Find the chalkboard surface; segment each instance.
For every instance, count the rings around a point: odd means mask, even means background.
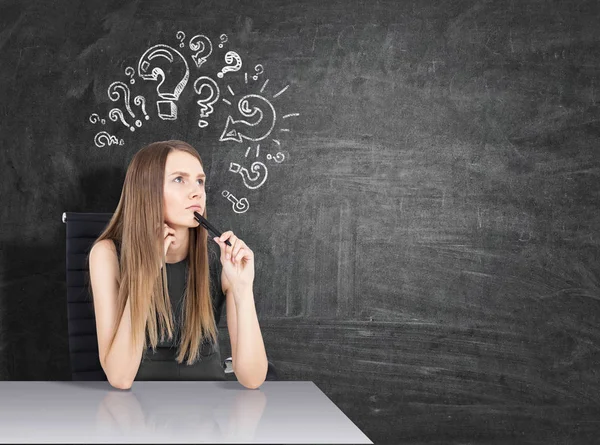
[[[594,436],[600,402],[600,233],[600,15],[595,1],[349,1],[159,2],[41,1],[0,1],[1,229],[0,378],[19,380],[69,379],[66,309],[63,212],[114,212],[132,154],[151,141],[182,138],[196,147],[206,165],[208,214],[215,225],[238,234],[256,253],[255,301],[268,357],[288,380],[313,380],[375,443],[472,441],[512,443],[518,438],[566,443]],[[228,333],[221,325],[223,357],[229,347]]]

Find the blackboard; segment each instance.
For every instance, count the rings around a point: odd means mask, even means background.
[[[376,443],[455,441],[574,440],[591,436],[600,400],[599,202],[600,92],[599,15],[596,2],[486,1],[384,1],[154,2],[49,1],[0,2],[0,105],[2,148],[2,252],[0,332],[0,377],[7,379],[68,379],[63,212],[113,212],[118,201],[128,161],[140,147],[155,140],[182,139],[197,147],[207,171],[208,211],[214,223],[241,236],[256,254],[255,300],[267,353],[287,380],[313,380]],[[194,90],[196,80],[207,75],[220,89],[212,110],[206,105],[210,87]],[[212,53],[199,68],[190,42],[211,40]],[[158,65],[168,78],[159,97],[159,81],[142,78]],[[159,52],[146,66],[142,58],[152,48]],[[125,105],[123,85],[129,88],[131,114]],[[241,69],[217,74],[240,59]],[[122,93],[116,101],[109,96],[110,86]],[[256,162],[258,179],[247,181]],[[227,330],[222,328],[224,349],[228,348]]]

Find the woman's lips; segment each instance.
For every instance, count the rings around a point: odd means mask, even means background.
[[[201,208],[196,206],[191,206],[193,207],[188,207],[188,209],[195,211],[196,211],[200,212],[201,210]]]

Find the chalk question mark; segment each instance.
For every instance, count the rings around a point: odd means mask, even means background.
[[[200,118],[207,118],[214,110],[212,105],[219,99],[220,91],[218,85],[212,78],[205,76],[201,76],[194,82],[194,89],[198,95],[202,96],[204,91],[208,90],[208,96],[197,101],[197,103],[200,107]],[[198,120],[198,126],[201,128],[208,126],[208,122],[202,119]]]
[[[95,145],[100,148],[106,145],[123,145],[124,142],[122,138],[120,141],[113,135],[111,135],[105,131],[103,131],[96,134],[94,138]]]
[[[223,48],[224,44],[225,43],[229,40],[228,39],[227,35],[223,34],[220,37],[221,44],[220,42],[219,47],[219,48]]]
[[[267,167],[263,163],[256,161],[251,166],[250,170],[254,173],[253,177],[249,174],[248,169],[242,168],[239,164],[231,162],[229,170],[234,173],[238,173],[242,176],[244,184],[247,188],[252,189],[256,189],[260,187],[264,184],[266,180],[268,175],[268,171]],[[261,179],[261,170],[264,175]]]
[[[180,39],[180,45],[178,45],[182,48],[185,46],[183,42],[184,42],[185,38],[185,34],[183,31],[179,31],[176,33],[176,37],[179,41]]]
[[[266,99],[259,95],[251,94],[242,97],[238,103],[238,110],[246,119],[235,120],[231,114],[227,118],[223,132],[219,140],[224,141],[230,140],[242,143],[244,138],[251,141],[259,141],[266,138],[270,134],[274,127],[276,120],[276,111],[272,104]],[[248,118],[255,118],[251,122]]]
[[[174,102],[178,100],[181,93],[187,84],[189,77],[189,68],[186,60],[181,53],[168,45],[158,44],[148,49],[141,57],[138,64],[138,75],[146,80],[160,81],[156,89],[158,96],[165,100],[156,101],[159,117],[164,120],[173,120],[177,119],[177,106]],[[169,77],[171,78],[175,77],[178,81],[175,85],[171,81],[171,88],[167,89],[167,92],[160,90],[166,79],[165,71],[159,65],[159,61],[163,66],[167,64],[177,72],[177,68],[182,75],[176,77],[171,73]]]
[[[238,53],[234,51],[230,51],[225,54],[224,58],[227,65],[221,71],[217,73],[218,78],[223,78],[226,72],[235,72],[239,70],[242,66],[242,60]]]
[[[140,95],[134,98],[134,102],[136,106],[140,107],[141,106],[143,114],[144,114],[146,120],[149,120],[149,117],[146,111],[145,105],[146,101],[144,97]]]
[[[126,67],[125,72],[126,75],[130,77],[130,84],[134,84],[135,82],[134,78],[135,71],[133,67]]]
[[[285,158],[285,156],[283,153],[279,152],[274,156],[270,154],[267,154],[266,158],[268,159],[266,160],[273,160],[278,163],[282,163]]]
[[[116,122],[119,120],[128,128],[133,132],[135,131],[135,127],[133,125],[129,125],[129,124],[124,118],[123,112],[118,108],[112,108],[109,113],[109,117],[112,121]]]
[[[203,63],[204,63],[213,51],[212,43],[210,39],[203,35],[196,35],[190,39],[189,44],[189,48],[194,51],[198,51],[194,54],[192,54],[192,58],[199,69]]]
[[[262,74],[264,71],[263,65],[259,64],[255,66],[256,75],[252,76],[253,80],[257,80],[260,74]]]
[[[91,116],[90,114],[89,121],[93,124],[97,124],[95,123],[101,122],[103,126],[106,122],[105,119],[100,119],[99,115],[95,113],[94,112]]]
[[[233,203],[232,207],[234,211],[239,214],[246,212],[249,208],[249,201],[245,198],[238,199],[226,190],[222,190],[222,196],[223,196]]]
[[[136,117],[131,108],[130,103],[130,91],[127,85],[122,82],[118,81],[111,84],[108,89],[108,95],[111,100],[115,102],[118,101],[121,96],[118,90],[121,90],[124,98],[124,103],[127,110],[131,117],[135,119]],[[138,128],[142,125],[142,121],[136,119],[135,124]],[[130,131],[135,131],[135,127],[125,124],[132,130]],[[120,119],[124,122],[124,118]],[[110,111],[112,113],[114,109]],[[117,119],[112,119],[115,121]]]

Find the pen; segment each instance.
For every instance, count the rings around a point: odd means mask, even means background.
[[[198,212],[194,211],[194,215],[196,220],[205,228],[214,234],[218,237],[219,237],[223,234],[213,226],[201,215]],[[231,244],[228,239],[224,242],[228,245],[231,246]]]

